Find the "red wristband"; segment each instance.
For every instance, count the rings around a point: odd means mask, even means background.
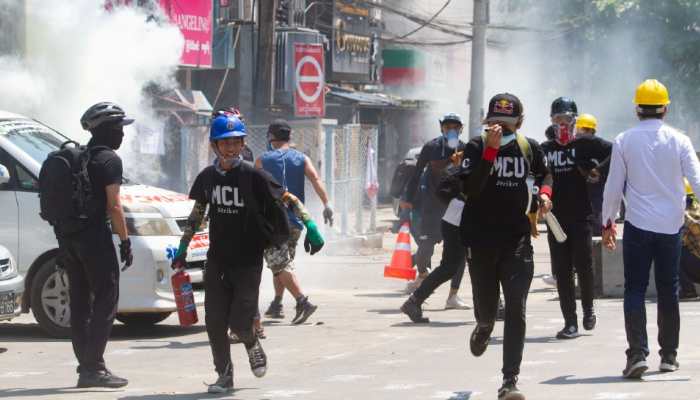
[[[547,185],[543,185],[540,189],[540,194],[544,194],[548,196],[551,200],[552,196],[552,189],[551,187]]]
[[[484,152],[483,157],[483,159],[487,161],[492,162],[494,161],[498,153],[498,149],[497,148],[487,147]]]

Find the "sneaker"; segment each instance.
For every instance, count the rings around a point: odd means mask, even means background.
[[[546,284],[550,286],[557,287],[557,282],[556,278],[552,275],[545,275],[542,277],[542,281]]]
[[[679,368],[679,364],[675,355],[662,355],[660,364],[659,369],[662,372],[676,372]]]
[[[242,342],[238,336],[235,333],[231,332],[230,332],[229,336],[229,340],[230,344],[238,344],[242,343]]]
[[[480,328],[478,324],[474,329],[470,337],[470,350],[472,354],[476,357],[481,356],[486,350],[488,346],[490,339],[490,330],[485,328]]]
[[[267,337],[265,333],[264,328],[260,327],[261,328],[255,328],[255,333],[258,339],[266,339]]]
[[[504,305],[503,300],[499,298],[498,305],[498,307],[496,317],[496,321],[504,321],[505,317],[505,309]]]
[[[573,325],[567,325],[560,331],[556,334],[556,338],[559,339],[574,339],[578,337],[579,337],[578,329],[577,326]]]
[[[318,307],[309,302],[308,297],[306,297],[298,302],[296,306],[296,314],[291,323],[297,325],[302,324],[316,311]]]
[[[254,375],[259,378],[263,377],[266,373],[267,367],[267,360],[266,355],[258,339],[251,347],[246,349],[248,354],[251,370]]]
[[[594,329],[596,325],[597,321],[597,318],[594,312],[589,312],[591,313],[585,313],[583,319],[583,328],[588,331],[590,331]]]
[[[284,316],[283,307],[282,303],[277,303],[273,301],[268,308],[264,315],[269,318],[274,319],[284,319]]]
[[[117,376],[113,374],[108,370],[101,371],[85,372],[80,373],[77,385],[77,388],[89,388],[93,387],[114,388],[120,388],[128,385],[128,380]]]
[[[418,277],[414,280],[408,282],[404,290],[404,294],[413,294],[413,293],[422,283],[424,279],[425,278]]]
[[[455,309],[466,310],[470,309],[471,307],[462,299],[457,295],[455,294],[456,295],[449,296],[446,302],[445,306],[445,310]]]
[[[423,317],[421,306],[412,295],[404,303],[400,308],[400,311],[407,315],[413,323],[428,323],[430,319]]]
[[[510,378],[504,378],[503,384],[498,393],[498,400],[525,400],[525,396],[521,393],[517,387],[517,377],[512,377]]]
[[[223,394],[232,392],[234,388],[233,385],[233,373],[231,364],[229,364],[225,373],[219,375],[217,381],[213,384],[208,384],[208,393],[215,394]]]
[[[648,369],[648,365],[646,360],[644,356],[638,355],[639,356],[628,357],[626,367],[623,371],[623,377],[626,379],[641,379],[643,373]]]

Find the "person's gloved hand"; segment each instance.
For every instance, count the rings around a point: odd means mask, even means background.
[[[186,261],[187,253],[186,251],[182,252],[178,251],[178,252],[173,259],[171,265],[171,269],[176,270],[180,269],[184,269],[186,265]]]
[[[120,255],[121,262],[124,262],[124,266],[121,271],[124,271],[132,265],[133,261],[133,256],[130,239],[127,238],[126,240],[122,240],[119,245]]]
[[[333,225],[333,211],[330,205],[326,205],[323,211],[323,213],[324,223],[327,224],[332,227]]]
[[[325,243],[323,238],[321,235],[315,222],[311,220],[305,222],[306,230],[307,228],[304,244],[305,251],[313,255],[322,249]]]

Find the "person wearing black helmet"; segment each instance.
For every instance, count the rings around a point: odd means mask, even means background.
[[[407,285],[406,292],[412,295],[429,275],[430,263],[436,244],[443,240],[442,231],[443,217],[448,207],[436,195],[437,186],[445,174],[445,168],[449,165],[451,156],[464,150],[465,143],[459,139],[463,126],[461,116],[455,113],[448,113],[439,120],[441,132],[439,136],[426,143],[422,148],[417,161],[415,172],[407,184],[400,204],[402,209],[418,213],[420,222],[419,226],[413,227],[418,248],[414,257],[415,263],[418,270],[418,277]],[[420,305],[432,292],[441,282],[434,281],[419,292],[419,297],[410,297],[408,302],[401,306],[414,322],[425,321],[420,314]],[[466,303],[461,299],[457,295],[464,268],[463,261],[461,271],[456,265],[461,263],[457,261],[450,276],[453,280],[450,294],[446,303],[446,309],[466,309]]]
[[[561,97],[552,102],[551,116],[556,139],[547,141],[542,144],[552,174],[556,191],[553,196],[553,212],[568,237],[564,242],[559,243],[552,232],[548,233],[552,271],[556,279],[560,305],[564,320],[564,328],[555,334],[558,339],[573,339],[579,336],[576,308],[574,270],[581,290],[581,303],[583,311],[583,327],[587,330],[595,329],[596,315],[594,309],[594,284],[592,264],[592,234],[593,210],[588,183],[591,174],[597,174],[595,166],[606,157],[602,142],[588,140],[582,137],[575,140],[573,134],[578,114],[576,103],[571,98]]]
[[[94,220],[90,221],[85,229],[76,233],[65,234],[60,225],[54,225],[60,252],[59,263],[67,272],[70,286],[71,338],[78,365],[79,380],[77,384],[78,388],[101,387],[116,388],[126,386],[128,381],[111,373],[107,368],[103,357],[117,310],[119,287],[119,264],[112,239],[113,232],[118,235],[121,242],[119,246],[121,260],[125,265],[124,270],[132,264],[133,257],[119,194],[122,181],[122,160],[115,152],[121,145],[124,136],[123,127],[135,121],[127,117],[123,109],[114,103],[102,102],[91,106],[81,117],[81,126],[93,135],[87,146],[89,160],[87,168],[96,212]],[[111,222],[111,230],[107,221],[108,217]]]
[[[524,118],[522,103],[515,95],[505,93],[494,96],[489,102],[488,113],[484,123],[487,127],[485,134],[472,140],[467,144],[460,169],[449,175],[458,182],[462,194],[467,199],[461,225],[462,237],[466,241],[469,271],[472,284],[476,325],[470,337],[470,350],[477,358],[486,352],[495,323],[498,306],[500,286],[502,287],[505,301],[505,316],[503,340],[503,384],[498,393],[498,400],[521,400],[525,398],[517,387],[525,341],[527,296],[533,276],[534,268],[530,221],[527,214],[531,211],[532,188],[528,185],[528,177],[533,176],[538,192],[539,213],[547,213],[551,207],[551,175],[547,167],[543,151],[537,142],[518,133]]]

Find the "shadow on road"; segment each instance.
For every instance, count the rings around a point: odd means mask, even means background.
[[[253,389],[254,388],[236,388],[234,393],[224,394],[211,394],[203,392],[195,393],[182,393],[170,394],[172,393],[137,395],[131,395],[117,398],[119,400],[172,400],[170,399],[179,400],[188,400],[211,399],[227,399],[236,400],[235,396],[237,392]],[[271,400],[263,398],[259,400]]]
[[[130,341],[136,339],[167,338],[174,337],[180,337],[205,332],[206,329],[204,325],[196,325],[188,327],[182,327],[178,325],[167,325],[163,324],[143,327],[129,326],[121,324],[115,324],[110,339],[112,341]],[[35,323],[6,323],[0,325],[0,342],[8,341],[17,342],[62,342],[69,341],[69,339],[54,338],[49,336]]]
[[[382,315],[400,314],[402,313],[398,307],[394,308],[386,309],[370,309],[365,312],[371,313],[374,313]]]
[[[391,325],[391,327],[418,327],[441,328],[446,328],[464,326],[468,325],[472,325],[476,322],[472,321],[449,321],[445,322],[437,321],[431,321],[428,323],[415,323],[408,321]]]
[[[558,385],[592,384],[608,384],[631,383],[651,383],[674,382],[685,382],[690,381],[690,378],[684,377],[673,378],[667,374],[664,374],[660,372],[652,372],[644,375],[644,377],[653,377],[661,375],[668,376],[668,379],[653,379],[647,380],[643,379],[639,380],[625,379],[620,375],[583,378],[577,378],[573,375],[565,375],[541,382],[541,384]]]
[[[558,343],[562,343],[562,340],[557,339],[553,336],[545,336],[541,337],[526,337],[525,342],[528,343],[539,344]],[[491,345],[503,345],[503,337],[492,337],[489,343]],[[579,336],[587,336],[582,334]]]
[[[209,341],[188,342],[174,341],[148,341],[144,343],[152,344],[154,345],[145,345],[129,346],[130,349],[141,350],[170,349],[177,350],[186,349],[190,349],[198,347],[209,347]]]
[[[73,386],[71,387],[49,388],[20,388],[0,389],[0,398],[12,396],[15,397],[24,397],[33,398],[46,396],[67,395],[73,393],[77,394],[88,393],[114,393],[123,392],[123,389],[117,389],[113,390],[109,389],[78,389]]]

